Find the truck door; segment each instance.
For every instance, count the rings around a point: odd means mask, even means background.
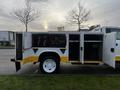
[[[116,42],[115,44],[116,40],[116,34],[114,31],[113,33],[109,33],[104,36],[103,49],[103,62],[108,65],[114,68],[115,68],[115,46]]]
[[[23,57],[22,52],[22,34],[16,34],[16,60],[22,60]]]

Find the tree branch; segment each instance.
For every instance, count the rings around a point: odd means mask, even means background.
[[[31,6],[31,4],[29,0],[25,0],[25,6],[26,4],[25,8],[17,10],[13,12],[15,17],[19,19],[19,21],[25,25],[26,31],[27,33],[27,27],[29,23],[33,21],[37,18],[39,17],[38,12],[35,11]]]
[[[90,10],[88,10],[82,6],[80,2],[79,1],[77,8],[79,9],[73,9],[68,13],[68,17],[65,19],[70,23],[77,24],[78,25],[78,29],[80,29],[81,26],[84,22],[88,21],[90,14]]]

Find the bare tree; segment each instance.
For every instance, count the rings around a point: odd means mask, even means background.
[[[78,31],[80,31],[81,27],[84,22],[88,21],[90,14],[90,10],[88,10],[82,6],[80,2],[79,1],[77,8],[78,9],[73,9],[69,12],[67,17],[66,18],[69,23],[76,24],[78,25]]]
[[[33,21],[37,18],[39,17],[38,12],[39,11],[34,11],[36,10],[31,7],[31,3],[30,0],[25,0],[25,7],[21,9],[15,10],[13,13],[16,18],[18,18],[21,23],[25,25],[25,29],[27,33],[28,29],[28,24]]]

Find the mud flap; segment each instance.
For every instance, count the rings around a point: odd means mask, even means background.
[[[21,69],[21,63],[16,61],[14,60],[16,59],[10,59],[12,60],[10,61],[15,63],[16,71],[16,72]]]
[[[21,65],[20,62],[15,62],[16,71],[20,70],[21,69]]]

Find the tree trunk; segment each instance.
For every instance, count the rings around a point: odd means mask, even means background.
[[[26,32],[28,32],[28,26],[29,25],[25,24]]]
[[[80,29],[80,24],[79,27],[78,31],[80,31],[81,27]]]
[[[81,26],[78,20],[78,31],[80,31],[81,27],[79,26]]]

